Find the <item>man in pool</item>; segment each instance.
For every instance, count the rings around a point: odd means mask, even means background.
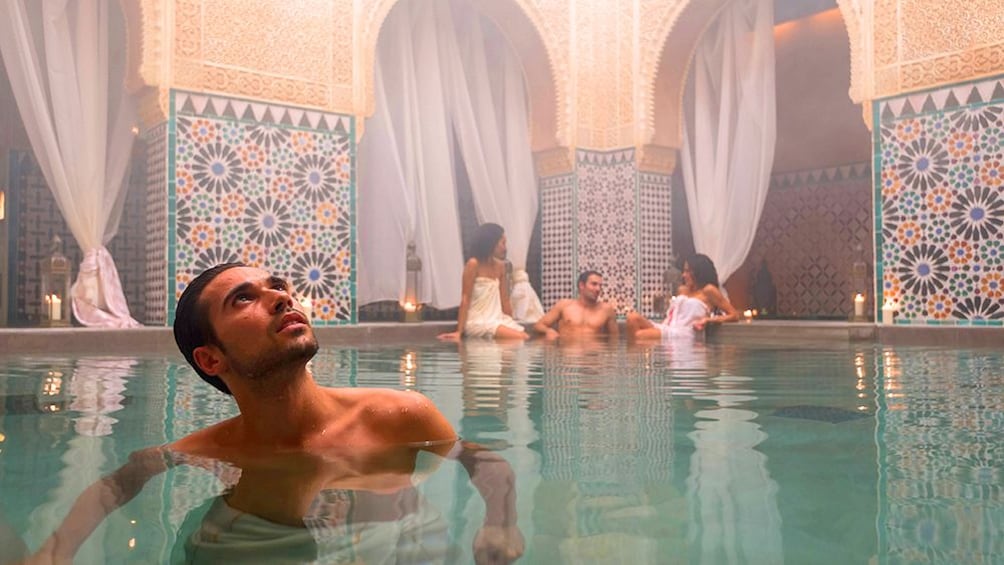
[[[589,337],[601,335],[617,336],[618,330],[615,309],[611,304],[599,301],[603,282],[602,276],[598,272],[590,270],[582,273],[578,279],[578,298],[561,300],[533,326],[535,332],[543,335],[548,339],[555,339],[559,337]],[[553,326],[557,323],[557,331]]]
[[[209,468],[232,489],[206,516],[222,515],[229,528],[244,514],[260,518],[268,524],[306,526],[312,534],[318,527],[317,499],[334,488],[383,493],[411,488],[417,465],[417,450],[457,460],[467,469],[472,482],[486,500],[486,518],[474,541],[474,557],[478,563],[508,563],[522,555],[524,541],[516,523],[512,470],[502,458],[475,445],[461,441],[442,413],[420,393],[378,389],[319,387],[306,366],[319,347],[308,318],[300,311],[287,282],[262,270],[232,263],[215,266],[193,279],[179,299],[174,328],[176,342],[188,362],[205,381],[235,399],[240,414],[164,446],[135,452],[125,466],[85,490],[64,522],[42,547],[39,553],[56,558],[70,557],[105,515],[134,497],[149,478],[173,465],[185,463]],[[395,446],[412,449],[410,456],[387,455]],[[208,539],[221,539],[217,524]]]

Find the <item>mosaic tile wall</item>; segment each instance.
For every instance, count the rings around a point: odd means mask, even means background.
[[[168,295],[167,272],[168,210],[167,187],[167,170],[168,166],[167,141],[168,124],[166,122],[148,131],[142,136],[146,152],[145,172],[146,196],[146,251],[148,259],[144,282],[144,296],[146,307],[146,316],[143,322],[150,325],[167,325],[167,301]]]
[[[577,188],[576,197],[576,258],[579,271],[596,270],[604,276],[604,299],[615,304],[620,316],[636,308],[637,280],[639,271],[636,208],[637,171],[633,150],[602,152],[578,150],[576,157]]]
[[[145,285],[146,272],[148,260],[146,244],[148,225],[146,221],[145,158],[143,145],[134,146],[131,167],[128,172],[128,191],[123,206],[123,213],[118,232],[109,245],[109,251],[115,260],[116,266],[131,315],[137,321],[145,323],[146,314]]]
[[[1002,445],[988,439],[1004,437],[1004,399],[999,393],[1003,366],[992,358],[961,351],[955,358],[943,351],[915,354],[900,359],[893,350],[884,352],[878,371],[884,384],[877,414],[880,476],[879,553],[888,556],[888,563],[999,563],[1004,556],[1004,531],[1000,520],[1004,513],[1001,467]],[[946,380],[945,375],[957,376]]]
[[[676,290],[664,288],[663,275],[670,266],[673,253],[672,244],[672,202],[671,175],[639,172],[638,178],[639,204],[638,221],[640,268],[640,284],[641,292],[639,312],[653,318],[665,316],[665,312],[656,311],[653,304],[656,297]]]
[[[573,213],[575,205],[575,175],[563,175],[540,179],[540,214],[541,300],[545,309],[551,308],[558,300],[572,296],[575,292],[576,268],[574,253],[575,218]]]
[[[856,291],[852,273],[855,261],[863,261],[868,264],[872,262],[871,171],[868,162],[842,166],[773,175],[755,239],[742,269],[755,274],[765,259],[777,292],[778,315],[785,317],[812,318],[847,318],[853,313],[852,297]],[[871,283],[870,276],[864,283],[866,291]]]
[[[312,297],[315,323],[322,325],[356,322],[354,234],[354,179],[355,163],[354,126],[352,117],[177,91],[173,93],[172,119],[169,125],[169,197],[168,278],[175,290],[168,303],[168,320],[172,320],[176,299],[194,275],[217,263],[240,260],[250,265],[260,266],[291,280],[297,292]]]
[[[1004,325],[1004,84],[1000,77],[875,102],[873,110],[875,161],[876,242],[879,252],[876,266],[877,290],[898,301],[901,307],[896,323]]]
[[[62,251],[71,261],[74,279],[83,255],[61,214],[41,170],[30,152],[12,151],[10,155],[12,215],[10,219],[13,225],[12,252],[14,267],[8,287],[13,294],[9,316],[11,325],[34,325],[38,323],[40,312],[40,260],[49,254],[50,244],[53,235],[58,235],[63,241]],[[134,186],[137,177],[134,169],[127,179],[129,186],[117,235],[109,242],[108,249],[115,261],[130,312],[141,317],[144,309],[143,296],[143,285],[146,257],[143,246],[145,227],[143,215],[143,193]]]

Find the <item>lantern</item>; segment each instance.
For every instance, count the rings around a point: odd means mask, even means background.
[[[419,278],[422,267],[422,262],[416,252],[416,247],[413,242],[408,244],[407,248],[406,263],[406,284],[404,300],[402,302],[402,307],[404,311],[404,322],[421,322],[421,306],[418,296]]]
[[[70,262],[62,252],[62,241],[58,235],[53,237],[50,247],[49,255],[44,258],[40,264],[41,286],[41,308],[40,323],[44,326],[68,326],[70,322],[70,291],[71,279]]]
[[[850,320],[854,322],[863,322],[868,321],[869,317],[868,308],[868,290],[869,286],[868,265],[862,257],[862,245],[857,245],[856,250],[857,259],[852,264],[852,268],[850,280],[853,292],[852,299],[852,313]]]

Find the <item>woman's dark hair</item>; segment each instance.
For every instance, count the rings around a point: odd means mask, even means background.
[[[692,277],[697,288],[702,288],[710,283],[716,287],[720,287],[717,271],[715,265],[709,257],[703,254],[696,254],[686,258],[686,265],[689,265]]]
[[[205,303],[201,299],[201,295],[207,285],[221,273],[234,267],[246,267],[244,263],[234,262],[214,266],[200,274],[187,285],[178,301],[173,328],[175,340],[181,352],[187,361],[204,381],[226,394],[232,394],[227,385],[217,376],[208,375],[200,369],[194,358],[194,349],[205,345],[212,344],[222,348],[212,328]]]
[[[486,261],[492,257],[494,249],[504,234],[504,230],[500,225],[493,223],[480,224],[474,233],[472,242],[470,248],[470,257],[476,258],[480,261]]]

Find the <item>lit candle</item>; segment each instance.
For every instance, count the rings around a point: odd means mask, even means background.
[[[417,305],[412,302],[408,301],[403,304],[403,309],[408,312],[413,312],[417,310]]]
[[[312,320],[313,314],[312,307],[312,303],[310,298],[304,298],[300,300],[304,315],[308,320]]]
[[[863,318],[865,315],[865,298],[863,294],[859,293],[854,296],[854,316],[857,318]]]
[[[892,324],[895,313],[898,309],[898,304],[893,300],[887,300],[883,303],[882,310],[882,324]]]
[[[743,312],[743,316],[745,320],[746,323],[751,323],[751,321],[753,317],[753,311],[750,309],[748,309]]]
[[[53,321],[60,321],[62,317],[61,308],[61,300],[57,294],[53,294],[51,298],[50,309],[50,319]]]

